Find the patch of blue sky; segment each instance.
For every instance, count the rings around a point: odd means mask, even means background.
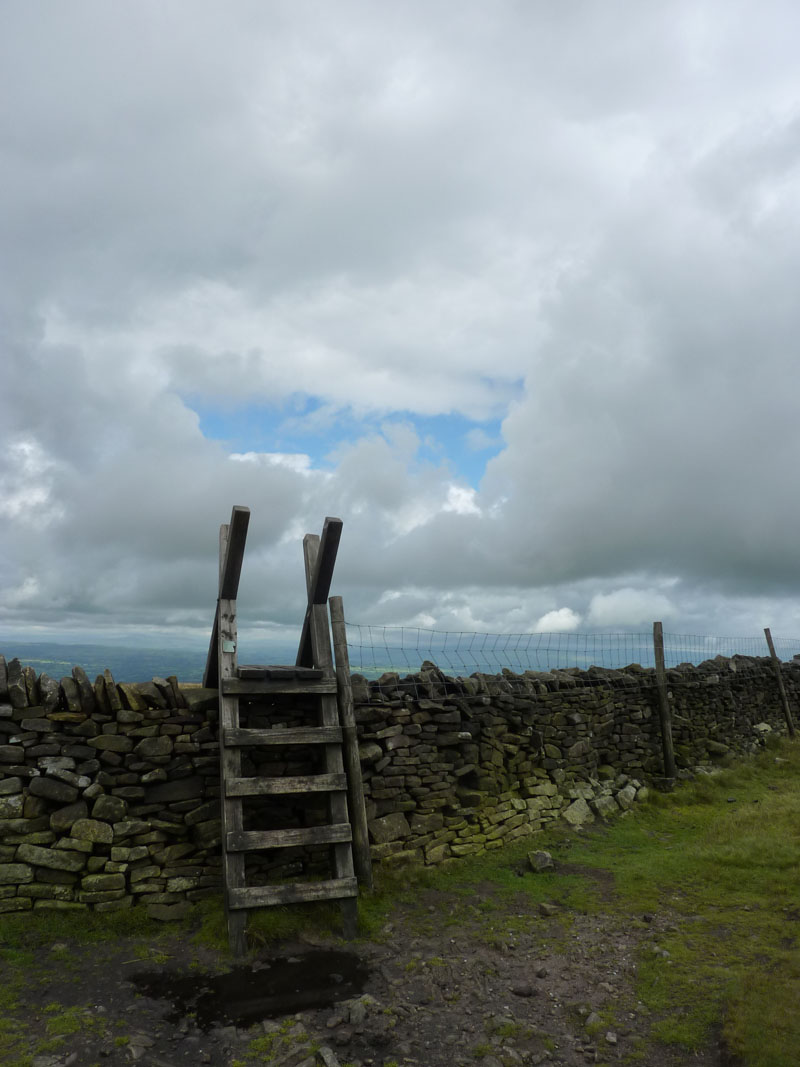
[[[315,425],[314,415],[322,409],[322,404],[310,397],[299,396],[279,406],[260,403],[239,405],[211,406],[202,401],[184,397],[184,402],[199,416],[201,433],[208,439],[224,442],[231,452],[273,452],[310,454],[313,465],[318,466],[331,446],[329,435],[331,429],[328,424],[325,429]]]
[[[332,412],[313,397],[294,397],[291,402],[279,407],[260,403],[233,407],[214,407],[192,400],[184,400],[198,415],[203,437],[224,442],[231,452],[259,452],[302,453],[309,456],[313,467],[322,468],[330,467],[329,454],[335,449],[391,424],[402,424],[412,426],[421,440],[417,461],[449,466],[453,476],[477,489],[490,458],[503,448],[500,417],[477,421],[457,413],[429,415],[400,411],[387,415],[372,415],[355,418],[350,410]]]
[[[400,416],[395,420],[409,423],[414,426],[421,440],[420,458],[438,464],[446,461],[450,466],[454,476],[464,479],[471,486],[477,489],[489,459],[500,451],[503,446],[500,417],[477,422],[459,414],[443,414],[427,416],[409,414]]]

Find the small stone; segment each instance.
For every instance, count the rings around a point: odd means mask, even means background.
[[[534,996],[536,992],[535,988],[529,982],[521,981],[511,985],[510,990],[513,995],[524,998],[528,998]]]
[[[349,1023],[354,1026],[359,1026],[366,1020],[367,1014],[367,1007],[362,1001],[358,1000],[349,1007]]]
[[[56,870],[76,872],[83,869],[86,864],[86,858],[83,853],[64,850],[55,850],[30,844],[23,843],[18,847],[17,859],[35,866]]]
[[[558,914],[559,910],[558,906],[551,903],[541,902],[538,906],[540,914],[546,917],[550,917]]]
[[[86,818],[88,814],[88,809],[86,803],[82,800],[62,808],[55,812],[50,817],[50,828],[56,833],[62,833],[70,830],[77,820]]]
[[[636,789],[633,785],[628,784],[617,793],[616,800],[619,806],[624,810],[629,810],[633,805],[636,795]]]
[[[168,755],[172,752],[173,746],[172,740],[167,736],[156,736],[154,737],[146,737],[135,746],[134,751],[138,756],[146,757]]]
[[[325,1067],[341,1067],[339,1059],[329,1046],[320,1046],[317,1053]]]
[[[362,763],[368,765],[373,764],[383,756],[383,750],[377,743],[370,741],[359,743],[359,758]]]
[[[25,799],[21,793],[17,793],[9,796],[0,796],[0,819],[4,820],[11,819],[18,819],[22,817],[25,804]]]
[[[114,830],[108,823],[92,819],[85,818],[76,820],[71,829],[71,834],[73,838],[104,844],[111,844],[114,838]]]
[[[369,831],[372,841],[379,843],[386,843],[411,836],[411,830],[405,815],[401,812],[395,812],[369,822]]]
[[[105,795],[101,795],[97,797],[92,809],[92,819],[110,822],[118,822],[122,820],[127,813],[128,806],[126,801],[121,797]]]
[[[603,819],[609,818],[619,814],[620,809],[617,803],[612,796],[606,794],[597,797],[589,803],[597,815]]]
[[[531,869],[536,872],[540,872],[547,869],[552,869],[554,866],[551,853],[541,850],[535,851],[528,854],[528,859]]]
[[[79,789],[69,784],[50,777],[39,776],[31,780],[29,788],[31,794],[63,804],[70,805],[78,799]]]
[[[617,1034],[610,1030],[606,1032],[605,1037],[606,1042],[610,1045],[616,1045],[618,1042]]]
[[[84,891],[94,893],[104,893],[125,888],[125,879],[124,874],[115,873],[113,874],[97,874],[84,876],[81,883],[81,887]]]
[[[561,814],[563,819],[573,826],[578,827],[593,822],[595,817],[588,804],[583,798],[579,798],[567,807]]]
[[[0,884],[5,885],[21,884],[33,881],[33,872],[30,867],[22,863],[10,863],[8,864],[0,864]]]
[[[129,753],[133,748],[133,743],[131,739],[125,735],[115,734],[101,734],[88,739],[88,743],[97,749],[103,751],[108,751],[120,753]]]

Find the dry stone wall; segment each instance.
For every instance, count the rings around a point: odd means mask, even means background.
[[[192,902],[220,892],[219,784],[216,691],[180,685],[175,677],[135,685],[116,684],[108,670],[92,684],[80,667],[58,681],[0,656],[0,912],[36,909],[109,910],[142,904],[154,918],[178,918]],[[445,862],[535,833],[559,817],[576,826],[620,814],[646,793],[648,779],[661,774],[661,746],[654,673],[633,665],[622,672],[594,668],[450,679],[429,662],[415,676],[386,675],[375,681],[352,677],[373,859],[388,864]],[[668,673],[677,763],[685,769],[755,748],[770,732],[784,730],[782,711],[769,659],[719,658],[696,667],[685,665]],[[325,860],[319,850],[281,849],[263,856],[259,873],[264,879],[314,873]],[[252,770],[292,774],[308,771],[296,754],[254,751]],[[298,798],[281,815],[282,825],[311,825],[320,815],[315,798]],[[300,723],[307,708],[254,707],[259,725]],[[783,664],[784,685],[795,708],[800,696],[800,663]],[[256,810],[251,817],[269,819],[269,812]]]
[[[361,754],[374,856],[387,862],[420,861],[431,863],[500,846],[503,842],[534,833],[559,817],[576,826],[622,813],[646,794],[646,781],[662,775],[662,746],[654,670],[632,665],[622,672],[597,668],[485,675],[453,680],[428,663],[419,674],[405,678],[388,674],[373,683],[354,675],[355,710],[362,732]],[[683,771],[757,748],[768,734],[786,729],[770,659],[716,658],[697,667],[687,664],[667,672],[677,764]],[[800,695],[800,662],[783,665],[784,684],[795,707]]]

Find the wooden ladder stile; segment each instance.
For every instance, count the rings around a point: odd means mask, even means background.
[[[303,540],[308,603],[297,664],[289,666],[246,666],[238,664],[236,602],[249,513],[247,508],[233,508],[231,523],[220,530],[220,592],[203,683],[219,686],[222,856],[226,914],[231,951],[238,958],[246,953],[246,912],[255,908],[298,902],[340,899],[345,937],[356,934],[358,885],[353,860],[353,832],[348,807],[347,794],[360,796],[363,809],[363,791],[352,791],[342,754],[344,733],[339,712],[326,603],[342,521],[326,518],[322,539],[309,535]],[[304,845],[327,845],[331,855],[333,877],[321,881],[274,885],[247,885],[245,856],[255,851]],[[264,830],[244,829],[244,804],[248,798],[325,794],[328,820],[324,825]],[[321,773],[272,777],[243,774],[242,753],[252,747],[293,746],[322,746],[324,769]],[[300,695],[317,708],[318,724],[298,727],[252,728],[241,722],[242,704],[264,697],[273,702],[288,701]],[[360,842],[365,816],[362,810],[356,836]]]

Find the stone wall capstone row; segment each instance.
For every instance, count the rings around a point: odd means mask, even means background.
[[[118,686],[108,670],[92,684],[79,666],[59,682],[0,656],[0,912],[35,910],[109,910],[141,905],[158,919],[180,918],[190,903],[221,892],[217,691],[180,685],[176,677]],[[647,794],[646,780],[662,775],[660,730],[654,672],[634,664],[622,671],[589,668],[451,678],[427,661],[415,675],[386,674],[374,681],[354,674],[353,691],[373,860],[388,865],[450,862],[538,832],[558,818],[577,828],[620,815]],[[786,729],[770,660],[734,656],[668,670],[676,759],[683,772],[760,746],[770,733]],[[277,849],[256,859],[256,875],[265,881],[326,869],[325,849]],[[245,773],[313,774],[313,757],[271,747],[247,753]],[[302,704],[250,708],[251,725],[296,725],[309,720]],[[319,797],[286,798],[279,825],[312,825],[323,818]],[[784,684],[794,708],[800,697],[800,661],[783,665]],[[270,807],[263,799],[253,803],[251,828],[272,828]]]

